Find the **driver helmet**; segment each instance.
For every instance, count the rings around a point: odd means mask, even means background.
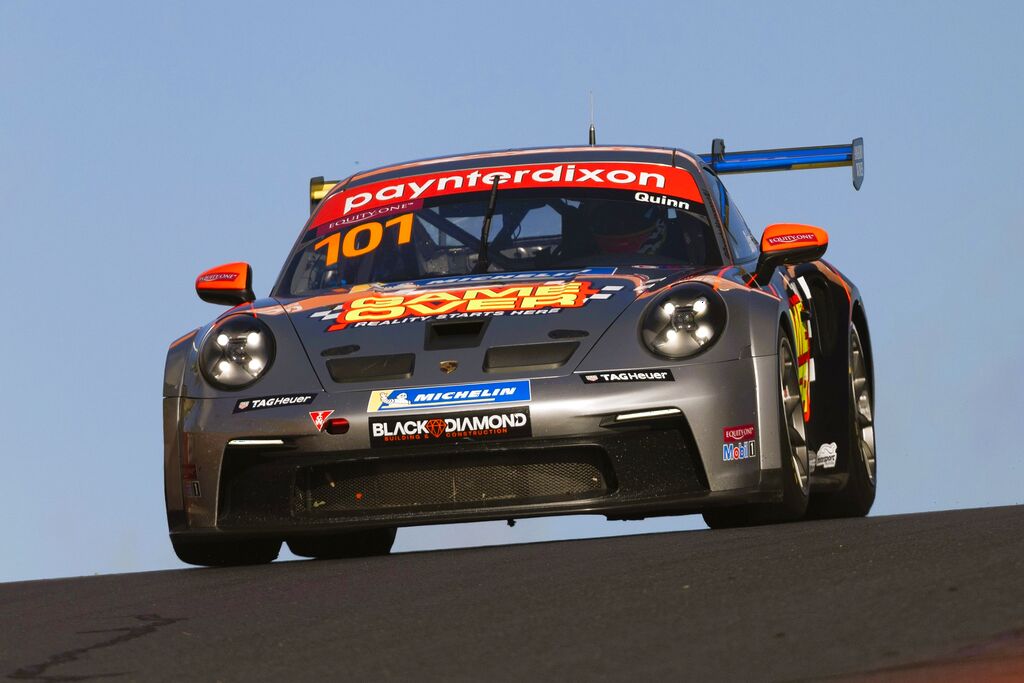
[[[599,250],[607,254],[631,253],[644,254],[656,254],[664,244],[667,234],[667,227],[662,212],[658,207],[623,201],[603,201],[595,204],[589,212],[588,221],[590,229]]]

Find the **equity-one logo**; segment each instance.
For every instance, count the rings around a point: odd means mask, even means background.
[[[767,241],[769,245],[782,244],[806,241],[815,241],[816,239],[815,235],[808,233],[803,233],[801,234],[794,234],[769,237]]]
[[[200,277],[198,281],[202,282],[233,281],[238,278],[238,273],[214,273]]]
[[[755,430],[755,425],[751,424],[749,425],[727,427],[723,429],[723,441],[730,443],[749,440],[754,438]]]

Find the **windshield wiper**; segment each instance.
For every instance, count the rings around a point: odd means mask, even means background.
[[[486,273],[490,264],[488,252],[488,245],[490,228],[496,205],[496,199],[498,190],[499,178],[498,174],[495,174],[490,195],[488,204],[482,225],[480,246],[477,263],[473,270],[473,273]]]

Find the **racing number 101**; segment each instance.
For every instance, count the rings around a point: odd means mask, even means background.
[[[411,242],[413,219],[413,213],[407,213],[387,221],[383,225],[379,222],[369,222],[358,225],[347,231],[342,239],[340,231],[334,233],[315,244],[313,249],[318,251],[326,245],[327,251],[325,265],[330,266],[338,262],[340,247],[341,255],[347,258],[354,258],[370,252],[378,248],[382,240],[385,227],[398,226],[399,230],[397,243],[401,245]],[[356,247],[357,239],[363,233],[367,233],[368,238],[365,245],[361,247]]]

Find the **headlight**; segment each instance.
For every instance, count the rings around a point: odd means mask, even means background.
[[[206,380],[215,387],[230,390],[241,389],[257,381],[267,370],[274,360],[275,344],[272,332],[264,322],[248,315],[232,315],[215,324],[207,335],[200,351],[200,367]]]
[[[687,283],[672,289],[659,296],[647,309],[641,331],[641,337],[648,348],[657,355],[675,359],[685,358],[694,355],[711,346],[723,331],[726,320],[726,306],[720,295],[708,286],[696,283]]]

